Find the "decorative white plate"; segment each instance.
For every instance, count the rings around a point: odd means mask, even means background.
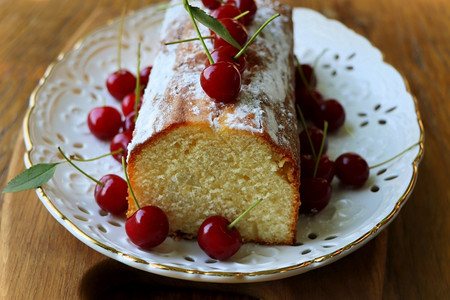
[[[93,197],[94,184],[67,164],[58,166],[55,176],[43,188],[37,189],[38,196],[49,211],[63,226],[84,243],[103,254],[133,267],[161,275],[190,280],[216,282],[241,282],[273,280],[298,274],[323,266],[343,257],[369,241],[396,216],[410,194],[417,178],[417,168],[423,152],[423,130],[414,98],[409,94],[407,85],[399,73],[383,61],[381,53],[366,40],[337,21],[331,20],[312,10],[299,8],[294,10],[295,36],[295,52],[302,62],[312,63],[326,49],[317,66],[318,88],[326,97],[335,98],[343,102],[347,115],[346,128],[329,136],[329,155],[333,160],[341,153],[351,151],[359,153],[372,165],[386,160],[415,144],[419,144],[397,159],[381,167],[371,170],[370,180],[362,187],[350,189],[339,186],[337,178],[333,182],[333,195],[330,205],[315,217],[300,216],[296,246],[264,246],[246,243],[237,254],[228,261],[222,262],[210,259],[200,249],[195,241],[175,241],[170,238],[151,251],[142,251],[128,240],[124,228],[125,218],[111,215],[99,209]],[[119,108],[119,103],[108,94],[105,85],[106,76],[116,70],[118,20],[91,33],[71,51],[59,57],[57,62],[50,66],[31,97],[29,111],[24,122],[26,149],[25,162],[28,167],[37,163],[61,161],[56,147],[60,145],[66,153],[91,158],[109,152],[109,144],[98,140],[88,131],[86,117],[90,109],[101,105],[102,101]],[[125,17],[124,26],[123,67],[135,71],[138,40],[142,42],[142,67],[150,65],[157,49],[160,26],[164,15],[152,6]],[[78,164],[97,179],[108,173],[122,174],[120,163],[108,157],[97,161]]]

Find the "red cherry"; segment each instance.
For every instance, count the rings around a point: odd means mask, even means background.
[[[303,79],[301,75],[298,67],[296,68],[295,75],[295,85],[296,89],[308,88],[312,89],[316,87],[317,83],[317,78],[316,78],[314,70],[312,66],[308,64],[301,64],[300,67],[304,77],[303,81]],[[304,81],[305,80],[306,81],[306,85]]]
[[[218,62],[223,61],[231,63],[233,63],[237,68],[241,74],[243,73],[246,67],[246,59],[244,55],[241,55],[237,61],[236,61],[233,57],[240,51],[234,47],[230,45],[226,45],[217,48],[213,51],[211,53],[214,62]],[[206,61],[206,66],[210,66],[209,60]]]
[[[101,107],[97,107],[91,110],[88,115],[87,120],[88,126],[92,134],[94,134],[98,138],[102,140],[108,140],[118,133],[122,125],[122,119],[121,115],[118,110],[113,107],[107,106],[103,106]]]
[[[309,119],[314,117],[318,113],[319,109],[319,105],[324,102],[323,96],[317,90],[305,88],[295,89],[295,95],[296,103],[301,109],[305,119]]]
[[[207,8],[212,10],[218,8],[221,4],[221,2],[217,0],[202,0],[203,5]]]
[[[201,225],[198,231],[197,240],[200,247],[206,254],[212,258],[220,260],[226,260],[236,253],[240,248],[242,244],[242,238],[236,227],[232,227],[230,231],[227,227],[230,223],[227,219],[221,216],[213,216],[206,219]]]
[[[121,104],[123,114],[125,117],[129,115],[130,113],[135,111],[135,93],[131,93],[124,97]],[[139,110],[142,104],[142,93],[138,105],[138,110]]]
[[[128,193],[128,187],[126,181],[120,177],[113,174],[109,174],[102,177],[99,181],[105,185],[103,186],[97,184],[94,193],[95,199],[100,208],[104,210],[113,214],[118,214],[122,213],[127,209],[128,205],[127,197]]]
[[[152,66],[149,66],[145,68],[141,70],[140,71],[140,82],[141,90],[145,89],[146,85],[147,86],[152,69]]]
[[[107,77],[106,84],[108,90],[111,95],[116,99],[120,101],[128,94],[134,92],[136,85],[136,79],[134,75],[125,69],[120,70],[115,72],[111,74]]]
[[[250,11],[249,12],[249,13],[238,20],[246,25],[252,22],[255,16],[257,10],[257,6],[255,0],[227,0],[226,3],[231,5],[233,4],[242,12]]]
[[[113,156],[117,161],[122,162],[122,157],[127,157],[128,150],[127,149],[128,144],[131,142],[132,138],[132,131],[124,131],[115,135],[111,142],[110,147],[110,152],[114,152],[120,149],[122,150],[122,152],[118,154],[114,154]]]
[[[323,138],[323,131],[320,129],[314,126],[308,126],[308,129],[307,129],[311,139],[316,155],[318,155],[320,150],[320,148]],[[301,150],[301,154],[312,154],[312,149],[311,143],[310,143],[305,130],[304,130],[299,134],[300,140]],[[324,147],[322,153],[326,153],[326,152],[328,148],[328,144],[327,140],[325,140]]]
[[[200,82],[203,89],[207,95],[216,101],[226,103],[233,102],[237,97],[240,91],[241,85],[241,77],[240,73],[234,64],[227,62],[218,62],[205,68],[201,73]]]
[[[346,115],[343,107],[337,100],[333,99],[329,99],[319,105],[318,111],[314,115],[312,119],[313,121],[318,127],[323,128],[324,124],[324,120],[328,122],[328,131],[334,131],[340,127],[344,124]]]
[[[212,11],[210,15],[217,19],[229,18],[233,18],[241,14],[241,12],[236,6],[232,5],[223,5]]]
[[[150,249],[162,243],[167,237],[169,229],[169,223],[166,215],[163,210],[156,206],[145,206],[136,211],[130,218],[128,218],[125,224],[125,229],[128,236],[133,243],[144,249]]]
[[[133,110],[131,113],[127,115],[124,122],[123,129],[124,131],[128,131],[133,132],[135,128],[135,113]]]
[[[342,183],[350,185],[361,186],[366,182],[369,177],[369,167],[366,161],[359,155],[355,153],[344,153],[337,158],[335,162],[335,167],[336,175]]]
[[[300,181],[301,181],[300,190],[300,197],[301,201],[300,212],[311,214],[315,214],[319,212],[325,208],[328,204],[331,198],[332,188],[328,181],[326,179],[317,177],[315,178],[306,178],[302,177]]]
[[[323,154],[320,159],[315,177],[325,178],[330,184],[335,174],[335,168],[334,163],[327,155]],[[302,177],[307,177],[312,178],[314,174],[314,170],[315,168],[316,162],[311,154],[301,154],[301,173]]]
[[[219,19],[219,22],[223,24],[230,34],[236,41],[241,47],[244,46],[248,39],[248,35],[247,31],[243,25],[237,21],[230,18],[221,18],[223,19]],[[213,44],[215,49],[216,48],[227,45],[231,45],[223,39],[223,38],[218,35],[215,34],[213,40]]]

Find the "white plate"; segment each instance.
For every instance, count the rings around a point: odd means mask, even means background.
[[[151,251],[142,251],[129,242],[124,229],[125,218],[114,216],[99,210],[93,196],[94,184],[67,164],[60,165],[51,181],[36,192],[49,211],[63,226],[84,243],[103,254],[133,267],[165,276],[190,280],[216,282],[241,282],[273,280],[299,274],[325,265],[343,257],[369,241],[396,216],[410,194],[417,177],[417,167],[423,152],[423,130],[414,98],[409,93],[405,82],[395,69],[383,62],[381,53],[366,40],[337,21],[331,20],[312,10],[299,8],[294,10],[296,53],[303,62],[311,63],[326,49],[317,66],[319,83],[318,88],[325,96],[340,99],[347,111],[346,129],[329,136],[329,155],[333,160],[341,153],[349,151],[358,152],[372,165],[387,160],[412,145],[420,143],[399,158],[381,167],[372,170],[369,181],[361,188],[352,189],[340,187],[337,179],[333,181],[333,195],[330,205],[316,217],[301,217],[298,222],[297,246],[264,246],[246,243],[233,258],[225,262],[209,259],[200,249],[195,241],[175,241],[170,238]],[[90,158],[109,152],[109,144],[98,140],[90,134],[86,122],[88,111],[105,101],[109,105],[119,107],[119,103],[110,97],[105,87],[105,77],[116,69],[116,48],[118,20],[91,33],[71,51],[59,57],[57,62],[49,67],[30,100],[30,109],[24,121],[25,140],[27,148],[25,159],[27,167],[44,162],[59,161],[57,146],[61,146],[65,152]],[[164,14],[155,10],[155,5],[126,16],[124,25],[123,66],[135,71],[138,40],[142,42],[142,66],[150,65],[157,49],[160,25]],[[108,173],[122,174],[120,164],[108,157],[98,161],[80,164],[84,170],[98,178]]]

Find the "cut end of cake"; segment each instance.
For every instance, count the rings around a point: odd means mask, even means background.
[[[128,171],[132,188],[141,206],[155,205],[163,209],[168,216],[170,227],[170,233],[174,236],[195,237],[202,222],[207,218],[214,215],[222,215],[231,222],[259,199],[264,200],[236,225],[245,241],[250,241],[269,244],[291,244],[295,243],[296,225],[299,204],[298,179],[299,175],[296,161],[286,153],[281,153],[263,134],[259,135],[245,131],[226,128],[217,132],[208,125],[200,123],[190,124],[175,124],[134,148],[128,162]],[[133,201],[129,201],[128,217],[137,210]]]

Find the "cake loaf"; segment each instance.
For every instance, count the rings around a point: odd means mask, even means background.
[[[247,68],[242,76],[242,87],[236,102],[229,104],[216,103],[204,93],[200,85],[200,76],[207,59],[200,41],[164,46],[165,42],[197,37],[187,12],[180,5],[167,10],[161,33],[161,49],[155,60],[131,142],[128,149],[128,163],[127,170],[131,184],[140,206],[155,205],[164,210],[168,217],[171,236],[194,238],[202,222],[209,216],[220,215],[232,221],[259,199],[264,200],[236,224],[244,240],[267,244],[293,244],[295,240],[298,209],[300,204],[299,189],[299,145],[294,100],[293,28],[290,7],[272,1],[260,0],[255,18],[247,28],[250,36],[268,19],[276,13],[282,14],[265,28],[246,52]],[[136,211],[133,200],[129,199],[128,217]],[[203,28],[201,34],[208,35],[209,31]]]

